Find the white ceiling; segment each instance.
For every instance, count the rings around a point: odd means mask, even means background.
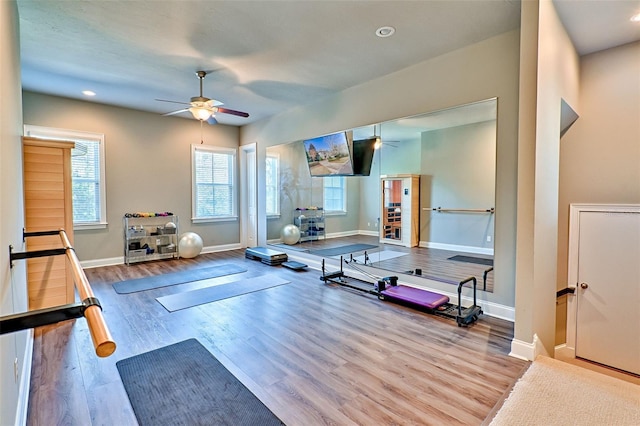
[[[195,70],[212,71],[204,80],[204,95],[222,101],[227,108],[249,112],[249,118],[218,114],[218,121],[225,124],[243,125],[382,76],[453,50],[519,27],[520,0],[334,1],[159,1],[147,0],[125,1],[81,1],[17,0],[20,18],[22,85],[27,90],[159,113],[181,108],[154,99],[166,99],[186,102],[199,91]],[[640,25],[628,25],[631,12],[640,12],[640,2],[624,0],[555,0],[560,15],[581,54],[587,53],[640,39]],[[376,28],[388,24],[397,28],[394,36],[384,39],[375,36]],[[97,96],[87,99],[80,92],[87,89],[95,91]]]

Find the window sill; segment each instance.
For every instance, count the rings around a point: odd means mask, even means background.
[[[101,222],[99,223],[78,223],[73,225],[73,230],[76,231],[90,230],[101,229],[105,229],[109,226],[107,222]]]
[[[344,211],[325,211],[324,215],[327,216],[346,216],[348,212]]]
[[[276,219],[280,219],[281,215],[279,214],[270,214],[268,215],[267,216],[267,220]]]
[[[218,217],[198,218],[191,218],[192,223],[205,223],[226,222],[237,221],[239,217],[235,216],[226,216],[222,217]]]

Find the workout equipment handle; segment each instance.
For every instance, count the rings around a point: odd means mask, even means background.
[[[101,307],[97,305],[89,305],[84,312],[97,356],[102,357],[108,357],[116,350],[116,344],[112,337],[102,314]],[[63,246],[66,251],[66,255],[70,262],[75,284],[81,300],[93,300],[95,297],[88,280],[81,266],[74,249],[71,245],[65,231],[60,228],[59,233]]]

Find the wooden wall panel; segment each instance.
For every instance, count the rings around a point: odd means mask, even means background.
[[[71,179],[71,151],[74,142],[50,141],[24,137],[23,142],[23,165],[25,197],[25,224],[27,232],[46,231],[65,229],[71,243],[73,240],[73,225]],[[50,256],[52,257],[27,259],[27,268],[29,309],[40,309],[74,302],[75,298],[72,274],[65,256]],[[27,251],[44,250],[63,247],[58,236],[27,237]]]

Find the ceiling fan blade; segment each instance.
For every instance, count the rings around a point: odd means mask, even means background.
[[[189,109],[187,108],[179,110],[178,110],[163,114],[161,115],[164,116],[169,116],[174,115],[185,112],[189,111]]]
[[[156,101],[165,102],[180,104],[186,105],[190,105],[190,103],[183,102],[170,100],[159,99],[155,99]]]
[[[214,116],[212,115],[207,121],[208,124],[213,125],[218,124],[218,122]]]
[[[249,115],[248,113],[234,110],[220,107],[217,107],[218,112],[228,114],[234,115],[247,118]]]

